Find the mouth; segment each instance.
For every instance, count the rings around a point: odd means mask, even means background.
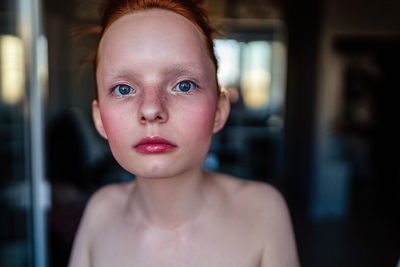
[[[147,154],[156,154],[172,152],[172,151],[176,150],[177,146],[173,143],[161,137],[157,136],[152,136],[150,137],[146,137],[142,139],[136,144],[133,147],[137,152]]]

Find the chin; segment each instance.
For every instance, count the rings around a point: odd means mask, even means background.
[[[172,165],[171,164],[167,164],[164,162],[160,162],[149,160],[148,161],[133,165],[129,165],[121,164],[121,165],[124,169],[138,177],[149,178],[165,178],[173,176],[176,174],[175,168],[170,166]]]
[[[194,170],[201,166],[201,161],[197,164],[179,164],[168,162],[148,161],[144,163],[137,166],[129,166],[126,170],[132,173],[137,177],[149,179],[165,179],[175,177],[183,174],[188,173],[192,170]]]
[[[143,170],[139,171],[134,172],[135,176],[138,177],[146,179],[168,179],[176,176],[180,173],[176,172],[166,171],[165,170],[157,171],[151,170],[149,171]]]

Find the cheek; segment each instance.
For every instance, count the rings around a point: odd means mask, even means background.
[[[211,103],[206,103],[202,105],[192,105],[187,107],[187,112],[181,114],[180,118],[179,118],[182,122],[183,130],[199,141],[201,140],[208,141],[212,135],[212,131],[214,122],[215,112],[215,106]]]
[[[116,109],[109,108],[111,109],[106,109],[101,111],[101,117],[103,124],[104,129],[107,135],[108,141],[111,145],[118,145],[119,142],[122,141],[124,136],[127,136],[123,133],[128,130],[128,120],[127,116],[124,116]]]
[[[210,109],[211,108],[207,108],[205,109],[201,109],[196,112],[197,116],[196,116],[195,120],[193,120],[194,123],[193,128],[199,135],[207,137],[207,136],[212,135],[212,130],[214,122],[214,118],[215,114],[214,110]]]

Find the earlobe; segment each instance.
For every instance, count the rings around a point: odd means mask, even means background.
[[[217,108],[214,122],[213,133],[216,133],[223,128],[228,118],[230,110],[230,105],[229,98],[226,91],[222,91],[218,99]]]
[[[92,115],[95,126],[98,132],[103,138],[107,139],[107,136],[104,129],[101,117],[99,108],[99,104],[97,100],[93,100],[92,105]]]

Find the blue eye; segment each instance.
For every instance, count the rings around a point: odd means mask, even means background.
[[[123,85],[118,85],[113,88],[113,90],[116,95],[127,95],[133,93],[133,88],[127,85],[121,84]]]
[[[192,91],[196,88],[196,86],[193,82],[189,81],[182,81],[181,83],[180,81],[176,87],[176,90],[182,92],[186,92],[184,93]]]

